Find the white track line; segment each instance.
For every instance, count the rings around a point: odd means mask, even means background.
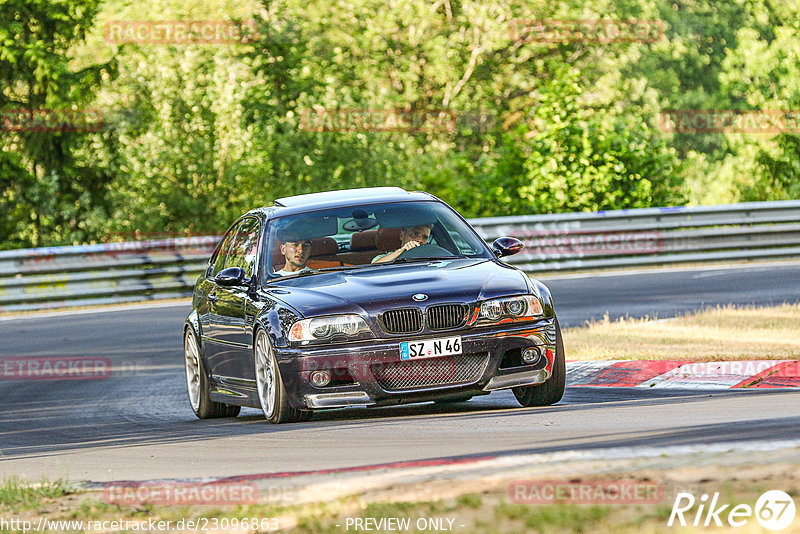
[[[650,269],[623,269],[611,271],[592,272],[565,274],[546,274],[528,273],[528,277],[540,280],[553,280],[579,278],[610,277],[631,275],[652,274],[693,271],[712,271],[748,269],[763,270],[775,267],[793,267],[800,266],[800,262],[794,261],[782,261],[780,262],[763,262],[743,264],[725,265],[716,265],[654,268]]]
[[[35,312],[18,315],[6,316],[0,316],[0,322],[27,319],[31,319],[48,318],[75,315],[82,315],[123,311],[142,309],[149,309],[175,307],[182,307],[187,309],[187,315],[191,304],[191,299],[188,299],[184,302],[159,302],[156,300],[146,301],[142,303],[129,304],[77,310],[71,310],[67,309],[56,311],[51,311],[39,313]]]

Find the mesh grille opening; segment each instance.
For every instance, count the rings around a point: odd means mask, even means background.
[[[389,391],[395,391],[448,385],[467,384],[477,381],[483,375],[489,359],[489,353],[477,353],[473,354],[430,358],[411,361],[399,361],[371,364],[371,370],[373,375],[382,389]]]

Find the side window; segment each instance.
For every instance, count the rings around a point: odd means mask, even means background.
[[[252,276],[258,252],[259,220],[253,217],[248,217],[241,222],[229,250],[225,264],[225,268],[235,267],[239,267],[243,269],[247,278]]]
[[[231,242],[236,233],[238,226],[237,227],[231,228],[222,239],[214,257],[212,259],[212,267],[210,270],[210,277],[214,277],[220,271],[224,268]]]

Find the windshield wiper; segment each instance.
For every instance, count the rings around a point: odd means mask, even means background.
[[[446,261],[454,259],[463,259],[469,257],[462,254],[452,256],[442,257],[401,258],[387,263],[370,263],[357,265],[329,267],[323,268],[306,270],[276,278],[270,279],[268,283],[274,281],[279,281],[303,277],[321,273],[341,271],[396,264],[417,262],[440,261]]]
[[[403,263],[419,262],[436,261],[444,261],[452,259],[458,259],[460,256],[450,256],[448,257],[426,257],[404,258],[399,258],[388,263],[390,264]]]
[[[270,281],[274,281],[297,278],[327,272],[331,272],[355,269],[371,266],[369,264],[362,265],[340,266],[322,268],[299,271],[288,275],[284,275],[280,277],[271,279]]]
[[[269,282],[297,278],[314,274],[316,274],[320,271],[317,269],[311,269],[309,270],[299,271],[291,274],[279,276],[280,277],[270,279]]]
[[[358,265],[339,266],[331,267],[316,269],[315,272],[330,272],[348,270],[354,269],[358,269],[370,266],[372,264],[362,264]]]

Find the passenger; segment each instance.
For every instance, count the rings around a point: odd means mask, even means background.
[[[276,275],[283,276],[299,273],[298,272],[311,270],[306,264],[310,258],[312,243],[310,239],[296,241],[285,241],[281,243],[280,248],[281,254],[283,254],[285,259],[285,263],[281,270],[274,271]]]
[[[400,232],[401,247],[394,251],[379,255],[374,258],[371,263],[381,263],[390,262],[398,258],[404,252],[420,245],[423,245],[428,243],[433,225],[421,225],[417,226],[402,228]]]

